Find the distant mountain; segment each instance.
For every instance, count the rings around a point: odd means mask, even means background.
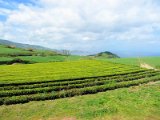
[[[101,52],[96,54],[90,55],[89,56],[99,57],[110,58],[119,58],[119,56],[115,54],[108,51],[104,51],[106,52]]]
[[[91,52],[78,50],[71,50],[70,53],[72,55],[78,55],[83,56],[93,54]]]
[[[26,48],[24,49],[29,48],[35,49],[46,50],[52,50],[52,49],[40,46],[36,45],[25,44],[14,42],[8,40],[4,40],[0,39],[0,44],[5,45],[10,45],[14,46],[18,48]]]

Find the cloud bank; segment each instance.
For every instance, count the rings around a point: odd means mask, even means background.
[[[0,38],[7,39],[17,42],[42,45],[48,47],[56,49],[60,49],[81,50],[98,52],[99,51],[108,50],[117,52],[121,51],[122,52],[130,53],[140,51],[145,52],[158,50],[158,44],[160,47],[160,4],[159,0],[93,0],[31,0],[27,2],[9,1],[4,0],[0,0]],[[151,48],[154,46],[154,49]]]

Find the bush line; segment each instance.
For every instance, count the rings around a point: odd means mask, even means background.
[[[63,79],[57,80],[53,80],[39,81],[33,81],[27,82],[29,81],[21,82],[14,82],[4,83],[0,83],[0,87],[11,86],[26,85],[38,84],[43,83],[58,82],[67,81],[65,82],[69,81],[82,80],[94,78],[105,77],[110,77],[120,75],[124,75],[136,73],[148,71],[149,70],[134,70],[136,71],[125,72],[112,74],[108,75],[98,76],[87,77],[77,78]],[[7,82],[6,80],[5,82]]]
[[[56,91],[67,90],[75,88],[82,88],[90,86],[95,86],[102,85],[114,82],[121,82],[125,81],[136,80],[141,78],[145,78],[143,77],[138,77],[138,76],[134,78],[119,79],[115,80],[111,80],[105,81],[106,80],[100,81],[98,81],[86,83],[73,85],[64,86],[48,87],[42,88],[32,89],[18,90],[4,91],[0,92],[0,97],[14,96],[25,95],[40,93],[54,92]]]
[[[119,82],[127,80],[132,80],[139,79],[147,77],[149,77],[153,76],[157,74],[156,72],[150,72],[150,74],[146,73],[142,74],[143,75],[139,74],[136,74],[136,76],[134,75],[130,75],[126,77],[126,76],[117,77],[105,78],[89,79],[87,79],[84,81],[85,80],[81,81],[74,81],[62,83],[54,84],[56,83],[42,84],[37,85],[39,86],[35,85],[30,86],[28,85],[24,86],[10,87],[8,88],[10,89],[8,89],[4,87],[1,88],[0,94],[1,98],[3,96],[1,96],[2,94],[1,93],[10,92],[8,91],[12,92],[16,90],[19,91],[17,90],[22,90],[20,91],[30,89],[41,88],[43,87],[43,88],[45,87],[46,89],[50,87],[51,89],[51,86],[53,90],[58,90],[59,87],[61,91],[62,87],[64,87],[65,90],[66,87],[64,86],[68,86],[68,88],[71,86],[75,85],[75,88],[77,84],[89,84],[90,82],[94,83],[92,82],[97,82],[97,84],[103,83],[108,81],[109,83],[110,79],[112,82],[113,80],[117,82]],[[38,89],[37,93],[40,90]],[[2,90],[5,92],[1,92]],[[30,92],[31,94],[33,93],[31,92]],[[36,90],[31,90],[34,91]],[[56,89],[53,89],[54,88]]]
[[[14,104],[22,103],[26,103],[30,101],[37,101],[48,100],[52,100],[60,98],[71,97],[79,95],[92,94],[100,92],[103,92],[109,90],[113,90],[119,88],[128,87],[137,85],[150,82],[151,81],[156,81],[160,80],[160,76],[154,76],[154,77],[132,81],[122,82],[115,84],[117,83],[113,83],[105,85],[96,86],[92,87],[80,88],[68,90],[55,93],[41,94],[31,95],[17,96],[2,98],[1,97],[0,102],[1,106],[3,104],[7,105]]]

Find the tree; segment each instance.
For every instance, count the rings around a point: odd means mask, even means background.
[[[68,50],[62,50],[62,54],[68,56],[70,55],[70,51]]]
[[[10,48],[14,49],[16,47],[13,45],[9,45],[5,47]]]
[[[29,48],[28,47],[28,51],[33,52],[34,50],[35,49]]]

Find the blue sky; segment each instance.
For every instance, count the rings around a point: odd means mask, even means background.
[[[64,49],[85,51],[94,52],[109,51],[114,52],[124,57],[129,56],[141,56],[156,55],[160,55],[160,4],[159,0],[93,0],[0,0],[0,38],[22,43],[34,44],[52,48],[55,49]]]

